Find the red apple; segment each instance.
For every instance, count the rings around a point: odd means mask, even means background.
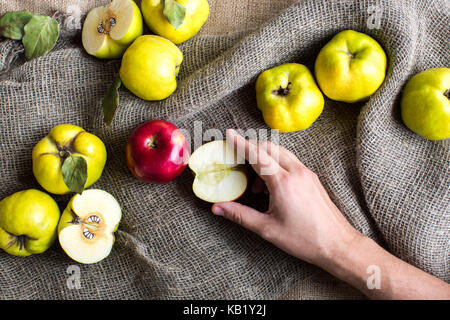
[[[188,144],[185,137],[179,128],[175,125],[167,121],[161,120],[151,120],[141,125],[134,130],[129,138],[126,149],[127,164],[134,176],[143,181],[151,183],[167,183],[178,177],[184,170],[188,162],[190,153]]]

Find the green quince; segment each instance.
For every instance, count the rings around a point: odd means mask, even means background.
[[[435,68],[426,70],[415,75],[408,82],[401,97],[401,116],[406,126],[414,132],[423,137],[432,140],[441,140],[450,138],[450,68]]]
[[[54,127],[47,136],[40,141],[34,148],[32,153],[33,167],[33,172],[37,180],[42,187],[49,192],[55,194],[66,194],[70,192],[76,192],[81,193],[83,189],[89,187],[99,179],[103,171],[107,157],[106,148],[102,141],[96,136],[87,132],[80,127],[69,124],[62,124]]]
[[[386,54],[378,42],[371,37],[365,34],[351,30],[345,30],[336,35],[323,47],[319,53],[315,63],[315,71],[316,79],[321,89],[326,96],[333,100],[341,101],[351,103],[368,99],[381,85],[385,78],[387,62]]]
[[[52,245],[56,238],[58,224],[60,217],[60,211],[56,202],[47,194],[39,190],[31,189],[25,191],[21,191],[7,197],[0,201],[0,247],[8,253],[17,256],[27,256],[44,252]]]
[[[256,82],[256,95],[258,108],[262,111],[264,119],[267,125],[282,132],[289,132],[303,130],[309,127],[319,117],[323,110],[324,104],[324,99],[322,94],[317,86],[311,73],[306,66],[296,63],[287,63],[267,70],[261,73]]]

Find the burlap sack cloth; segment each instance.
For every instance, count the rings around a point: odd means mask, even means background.
[[[312,70],[318,51],[336,33],[347,28],[367,33],[379,41],[388,55],[389,65],[385,82],[367,103],[347,104],[327,100],[323,114],[307,131],[280,135],[281,144],[294,152],[303,162],[317,173],[333,200],[356,228],[378,241],[397,256],[446,281],[450,281],[449,262],[450,219],[449,198],[449,141],[434,142],[423,139],[408,130],[399,118],[399,99],[403,86],[412,75],[429,67],[449,67],[448,21],[449,1],[299,1],[255,30],[223,35],[200,35],[180,46],[185,58],[178,81],[179,87],[171,97],[161,102],[148,102],[138,99],[124,88],[120,90],[120,106],[112,128],[103,125],[100,101],[121,62],[101,61],[87,55],[81,47],[79,36],[61,38],[56,48],[44,57],[25,63],[21,54],[16,60],[18,44],[8,40],[0,42],[0,70],[7,70],[0,78],[0,121],[1,125],[0,164],[0,199],[19,190],[39,187],[31,172],[31,149],[57,123],[74,123],[99,136],[106,144],[109,158],[103,176],[94,186],[111,192],[123,206],[123,218],[112,253],[106,260],[94,265],[80,265],[69,259],[57,244],[43,254],[21,259],[0,252],[0,299],[59,298],[175,299],[286,298],[350,298],[361,297],[358,293],[318,269],[290,256],[242,228],[210,213],[210,206],[194,197],[191,188],[193,177],[188,169],[175,181],[166,185],[152,185],[139,182],[128,171],[125,160],[124,147],[131,130],[148,119],[167,119],[192,133],[194,121],[202,121],[202,129],[216,128],[267,129],[255,104],[254,82],[259,73],[268,68],[287,62],[301,62]],[[238,30],[240,26],[232,21],[262,21],[291,1],[211,1],[212,15],[204,30],[222,29]],[[78,264],[81,272],[81,290],[67,287],[67,267]],[[262,210],[267,203],[262,197],[249,194],[242,201]],[[381,9],[381,28],[368,27],[374,7]],[[26,7],[26,1],[17,2],[0,6],[0,12]],[[69,196],[54,196],[62,208],[66,207]],[[39,10],[44,13],[54,8],[44,5]],[[243,29],[253,28],[252,23],[243,22]],[[215,14],[222,16],[223,23],[214,19]],[[92,0],[86,8],[95,6]]]

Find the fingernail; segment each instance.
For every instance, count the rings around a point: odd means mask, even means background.
[[[233,129],[227,129],[226,132],[226,136],[232,137],[237,135],[237,132]]]
[[[221,207],[217,206],[213,206],[212,211],[215,215],[219,216],[223,216],[224,215],[224,211]]]

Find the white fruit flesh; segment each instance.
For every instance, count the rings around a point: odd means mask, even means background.
[[[103,259],[109,255],[114,241],[114,232],[121,219],[121,210],[120,206],[114,197],[105,191],[96,189],[85,190],[81,195],[76,195],[71,203],[72,214],[74,218],[73,222],[67,224],[59,233],[59,240],[61,245],[64,250],[72,259],[85,264],[95,263]]]
[[[83,193],[76,196],[73,202],[72,209],[82,220],[94,213],[101,213],[105,218],[103,222],[107,230],[114,231],[121,218],[121,209],[119,204],[115,198],[112,195],[105,191],[97,189],[91,189],[83,191]]]
[[[95,263],[100,261],[107,257],[110,253],[114,242],[114,238],[112,234],[107,234],[100,237],[96,236],[94,238],[95,240],[91,242],[84,240],[80,240],[80,237],[85,237],[82,233],[79,225],[67,226],[62,230],[59,236],[59,240],[64,250],[72,259],[81,263],[88,264]]]
[[[112,39],[118,41],[124,38],[129,29],[132,27],[133,21],[134,10],[132,0],[114,0],[110,5],[106,7],[106,14],[115,18],[116,23],[114,27],[110,29],[109,35]]]
[[[127,36],[128,33],[135,34],[138,28],[137,24],[142,24],[140,13],[135,12],[139,9],[135,5],[132,0],[116,0],[104,7],[98,7],[91,10],[88,14],[83,25],[82,36],[83,45],[87,52],[92,55],[96,55],[105,56],[112,55],[116,56],[121,54],[133,39]],[[136,19],[141,20],[136,22]]]
[[[191,156],[189,160],[189,167],[194,172],[195,176],[193,187],[194,194],[202,200],[213,203],[220,202],[232,201],[240,197],[246,190],[248,181],[244,165],[245,159],[241,157],[223,140],[219,140],[204,144],[196,150]]]

